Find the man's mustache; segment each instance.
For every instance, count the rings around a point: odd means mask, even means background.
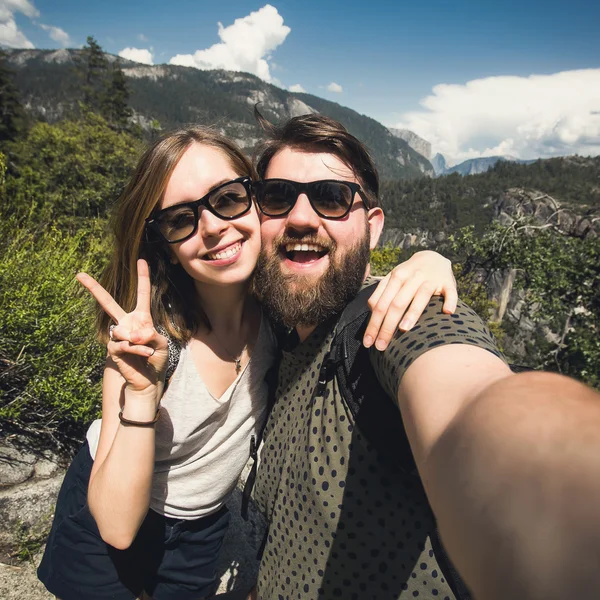
[[[291,233],[285,233],[275,240],[275,247],[281,247],[290,244],[303,244],[316,245],[321,247],[329,252],[335,252],[337,245],[332,239],[325,239],[314,234],[310,235],[302,234],[295,235]]]

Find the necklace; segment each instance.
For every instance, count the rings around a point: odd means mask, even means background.
[[[215,330],[213,328],[212,332],[218,344],[222,350],[226,353],[229,358],[229,360],[235,364],[236,375],[240,373],[242,367],[242,363],[241,365],[243,355],[247,347],[247,343],[244,344],[239,354],[236,356],[228,351],[217,335]]]

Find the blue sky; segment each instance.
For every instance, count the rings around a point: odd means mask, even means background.
[[[156,64],[171,62],[204,68],[217,66],[250,71],[284,88],[296,86],[364,113],[389,126],[405,126],[425,137],[452,162],[475,156],[503,153],[527,158],[569,153],[600,154],[600,2],[590,0],[492,3],[461,1],[449,2],[351,1],[289,1],[257,2],[151,1],[0,0],[0,42],[13,47],[57,48],[82,46],[87,35],[94,35],[105,50]]]

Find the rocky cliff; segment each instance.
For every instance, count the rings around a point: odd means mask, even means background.
[[[431,157],[431,143],[425,140],[413,132],[407,129],[389,128],[390,132],[395,136],[407,142],[413,149],[421,154],[429,160]]]

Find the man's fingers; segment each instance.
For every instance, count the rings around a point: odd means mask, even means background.
[[[387,312],[389,306],[395,295],[401,289],[398,285],[398,280],[394,285],[390,284],[390,278],[389,273],[378,285],[368,302],[372,312],[363,339],[364,346],[368,348],[373,345],[376,339]]]
[[[142,259],[137,260],[137,275],[138,279],[137,294],[137,300],[136,311],[138,311],[150,314],[151,306],[151,284],[148,263]]]
[[[421,284],[420,279],[414,277],[407,281],[399,293],[395,295],[387,307],[387,311],[376,338],[375,345],[377,349],[381,351],[385,349],[400,326],[401,321],[405,321],[404,316],[407,309]]]
[[[423,283],[415,294],[409,309],[400,323],[399,328],[404,331],[410,330],[416,323],[428,305],[432,297],[434,291],[430,283]]]
[[[443,312],[446,314],[452,314],[456,311],[458,299],[457,288],[453,285],[445,287],[442,291],[444,297]]]
[[[368,304],[372,312],[377,304],[381,296],[384,292],[388,284],[390,277],[390,273],[389,273],[380,280],[377,286],[372,294],[368,300]]]
[[[77,274],[76,278],[93,296],[105,312],[116,322],[117,322],[125,316],[125,312],[108,292],[92,277],[87,274],[82,272]]]

